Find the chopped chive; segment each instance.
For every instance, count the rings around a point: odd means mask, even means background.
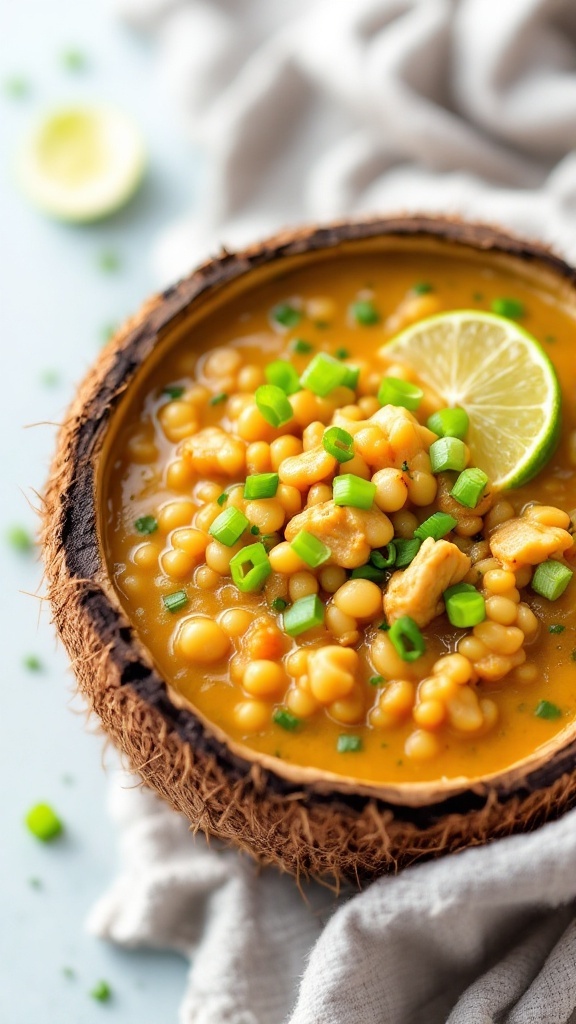
[[[379,401],[382,406],[390,405],[404,407],[412,411],[417,410],[423,398],[423,390],[416,385],[402,379],[389,376],[385,376],[382,380],[377,396]]]
[[[311,353],[314,349],[314,345],[311,343],[302,339],[295,339],[292,344],[292,349],[295,353],[303,355]]]
[[[549,633],[554,634],[559,634],[564,631],[566,627],[561,624],[554,624],[549,626]]]
[[[446,436],[434,441],[430,447],[429,452],[432,473],[435,474],[449,470],[454,470],[459,472],[465,469],[468,458],[468,454],[465,443],[458,438]]]
[[[233,581],[240,591],[245,593],[259,591],[272,571],[271,565],[263,542],[258,542],[243,548],[233,556],[230,562],[230,570]]]
[[[217,504],[221,506],[221,507],[225,504],[228,499],[228,494],[224,491],[216,500]]]
[[[163,389],[162,393],[168,396],[172,400],[176,400],[182,397],[185,391],[184,387],[180,385],[169,385],[164,388]]]
[[[322,445],[327,452],[334,457],[341,463],[346,462],[354,458],[353,443],[353,436],[343,429],[337,426],[332,426],[325,431],[322,440]]]
[[[188,599],[186,592],[184,590],[180,590],[168,595],[164,595],[162,598],[163,603],[167,611],[171,613],[175,613],[187,605]]]
[[[396,559],[396,548],[395,543],[391,541],[384,547],[383,551],[373,550],[370,557],[370,562],[379,569],[384,569],[392,567],[395,563]]]
[[[534,712],[535,716],[541,718],[549,720],[555,720],[562,716],[562,712],[560,708],[553,703],[546,700],[541,700],[538,704]]]
[[[104,980],[99,980],[90,991],[89,994],[94,1000],[101,1002],[108,1002],[111,998],[112,994],[112,990],[109,984]]]
[[[451,437],[463,440],[468,431],[469,425],[469,418],[464,409],[457,407],[453,408],[446,408],[439,410],[431,415],[428,419],[426,426],[440,437]]]
[[[336,506],[348,506],[368,510],[372,507],[376,490],[375,484],[353,474],[344,474],[335,477],[333,483],[333,499]]]
[[[252,525],[250,529],[251,534],[256,536],[260,534],[260,528],[256,525]]]
[[[61,821],[55,811],[48,804],[40,803],[30,809],[25,818],[25,822],[30,832],[37,838],[43,842],[47,842],[51,841],[60,835],[63,831],[63,826]]]
[[[75,72],[84,70],[87,66],[87,59],[84,53],[76,49],[68,49],[62,53],[60,58],[62,66],[67,70]]]
[[[371,326],[380,322],[381,318],[377,309],[372,300],[358,300],[351,305],[350,312],[353,319],[362,326]]]
[[[414,536],[423,541],[430,536],[436,541],[438,541],[457,526],[458,521],[452,516],[441,511],[437,511],[420,524],[414,531]]]
[[[265,376],[268,383],[277,386],[287,395],[293,394],[301,390],[300,380],[297,372],[294,366],[290,362],[280,359],[272,362],[265,367]]]
[[[350,357],[350,353],[347,349],[343,348],[338,348],[334,353],[334,355],[337,359],[344,360]]]
[[[345,365],[327,353],[322,352],[316,354],[305,369],[300,378],[301,385],[320,397],[324,397],[337,387],[342,386],[352,386],[347,382],[351,381],[350,371],[354,369]]]
[[[279,484],[279,477],[278,473],[269,472],[271,473],[254,474],[247,477],[245,481],[243,496],[248,500],[252,500],[275,497]]]
[[[300,558],[303,561],[312,568],[316,568],[328,560],[331,554],[331,549],[320,540],[312,534],[305,530],[300,530],[291,543],[291,547]]]
[[[276,708],[272,716],[273,720],[275,724],[288,731],[295,731],[300,724],[300,720],[287,709],[283,708]]]
[[[250,525],[248,518],[236,507],[230,506],[218,515],[209,528],[209,534],[222,544],[229,547],[233,546],[240,538],[244,532]]]
[[[402,660],[410,662],[417,660],[426,650],[425,643],[419,628],[415,621],[410,616],[404,615],[397,619],[392,625],[389,630],[389,637],[396,651]]]
[[[525,316],[526,312],[524,303],[517,299],[511,298],[502,298],[493,299],[490,308],[493,313],[506,318],[517,320]]]
[[[138,518],[134,523],[135,528],[138,533],[145,535],[149,535],[155,532],[158,528],[158,523],[156,518],[151,515],[146,515]]]
[[[551,601],[557,600],[565,591],[574,573],[566,566],[558,561],[548,560],[538,565],[531,581],[531,586],[534,591],[541,596]]]
[[[29,95],[30,91],[30,86],[27,80],[20,76],[12,76],[4,82],[4,91],[7,96],[12,99],[22,99]]]
[[[256,390],[255,397],[256,404],[261,414],[267,423],[276,428],[280,427],[291,420],[293,416],[293,410],[284,391],[275,385],[268,384],[259,386]]]
[[[6,537],[7,541],[12,548],[20,553],[25,554],[31,552],[34,548],[35,544],[32,536],[28,530],[19,525],[14,525],[7,530]]]
[[[433,286],[427,282],[416,282],[412,287],[412,292],[417,295],[422,295],[430,293],[434,290]]]
[[[280,597],[276,597],[271,603],[271,608],[276,612],[283,612],[288,606],[288,602],[284,599]]]
[[[418,537],[413,538],[395,538],[394,543],[396,550],[395,569],[405,568],[410,565],[420,549],[421,541]]]
[[[481,470],[477,468],[469,468],[461,472],[456,481],[450,493],[461,505],[470,508],[475,508],[478,504],[485,490],[488,480],[487,475]]]
[[[361,736],[350,734],[341,734],[338,738],[336,748],[338,753],[359,752],[361,751],[363,746]]]
[[[224,402],[228,399],[228,394],[223,392],[216,395],[211,398],[209,403],[211,406],[215,406]]]
[[[444,594],[447,617],[451,624],[457,628],[470,628],[484,621],[486,617],[485,599],[477,590],[473,592],[461,592],[450,595],[447,599]]]
[[[369,685],[374,687],[378,687],[383,684],[385,680],[384,676],[380,675],[375,675],[370,677],[368,681]]]
[[[353,569],[350,574],[350,579],[366,579],[378,584],[382,583],[384,580],[386,575],[383,570],[370,563],[366,563],[365,565]]]
[[[294,602],[285,612],[283,618],[284,630],[288,635],[294,637],[324,623],[325,607],[317,594],[310,594]]]
[[[99,269],[106,273],[112,273],[117,271],[121,266],[121,260],[119,254],[113,250],[103,250],[98,257],[98,263]]]
[[[279,303],[271,310],[271,317],[274,322],[286,328],[290,329],[296,326],[302,318],[302,312],[289,303]]]
[[[401,467],[402,472],[407,473],[409,473],[409,466],[408,461],[404,460]]]
[[[23,666],[28,670],[34,672],[38,672],[42,671],[43,667],[43,663],[38,656],[33,654],[26,655],[23,660]]]

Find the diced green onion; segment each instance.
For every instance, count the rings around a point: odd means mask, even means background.
[[[172,613],[175,613],[187,605],[188,599],[186,592],[182,589],[171,594],[162,596],[162,600],[166,610]]]
[[[452,516],[441,511],[437,511],[428,518],[414,530],[414,536],[423,541],[431,536],[435,541],[439,540],[452,530],[457,525],[458,521]]]
[[[426,282],[418,282],[413,285],[412,290],[413,294],[420,295],[427,294],[433,291],[433,287],[430,283]]]
[[[272,498],[276,495],[279,483],[279,474],[271,472],[269,473],[256,474],[246,477],[243,495],[246,500],[256,500],[264,498]]]
[[[158,523],[155,517],[151,515],[147,515],[140,517],[135,521],[134,525],[137,532],[144,535],[148,535],[154,533],[158,528]]]
[[[553,703],[546,700],[541,700],[537,706],[534,713],[536,717],[538,717],[549,720],[554,720],[559,718],[562,714],[561,709]]]
[[[337,387],[344,385],[348,376],[349,368],[327,353],[322,352],[316,354],[307,366],[300,378],[301,385],[320,397],[324,397]]]
[[[209,534],[218,541],[226,546],[231,547],[238,541],[244,532],[250,525],[248,518],[236,507],[230,506],[218,515],[209,528]]]
[[[378,687],[383,684],[385,680],[384,676],[380,675],[375,675],[370,677],[368,681],[369,685],[374,687]]]
[[[432,473],[436,474],[448,470],[462,471],[466,466],[468,455],[466,447],[463,441],[454,437],[441,437],[430,446],[429,453]]]
[[[310,533],[305,530],[300,530],[299,532],[291,543],[291,547],[295,552],[306,564],[312,568],[316,568],[328,560],[331,554],[331,549],[320,540]]]
[[[417,624],[410,616],[405,615],[397,619],[390,628],[388,634],[391,641],[396,651],[402,660],[410,662],[417,660],[426,650],[424,639]]]
[[[211,398],[209,403],[212,407],[222,403],[228,399],[228,394],[223,392],[216,395]]]
[[[558,599],[565,591],[574,573],[567,566],[557,561],[549,560],[538,565],[532,578],[531,585],[532,589],[538,594],[547,599],[553,601]]]
[[[228,496],[227,492],[223,492],[220,495],[216,500],[217,504],[221,506],[222,507],[226,502],[228,498]]]
[[[385,579],[385,572],[380,568],[378,568],[372,564],[368,563],[364,565],[351,570],[350,579],[366,579],[379,584]]]
[[[359,324],[363,326],[371,326],[380,322],[381,317],[373,302],[367,299],[365,300],[359,300],[353,303],[350,308],[350,312],[354,320]]]
[[[491,311],[500,316],[516,320],[521,319],[526,313],[524,303],[517,299],[511,298],[496,298],[491,303]]]
[[[273,611],[278,612],[283,612],[288,605],[288,602],[284,599],[280,597],[276,597],[271,603],[271,607]]]
[[[469,628],[483,622],[486,617],[485,599],[478,591],[456,593],[445,599],[446,611],[450,624],[458,628]]]
[[[323,447],[329,454],[333,456],[340,462],[346,462],[354,458],[353,443],[353,436],[343,429],[337,426],[332,426],[325,431],[322,440]]]
[[[465,410],[460,408],[445,408],[436,412],[429,417],[426,426],[440,437],[450,437],[457,438],[461,440],[465,438],[469,428],[469,417]]]
[[[367,510],[372,507],[376,490],[376,485],[353,474],[344,474],[335,477],[333,483],[333,501],[338,506],[349,506]]]
[[[184,394],[185,390],[184,386],[174,385],[169,385],[164,388],[162,393],[167,395],[171,400],[177,400]]]
[[[295,353],[303,355],[311,353],[314,349],[314,345],[311,343],[303,339],[295,339],[292,344],[292,349]]]
[[[474,585],[467,583],[459,583],[447,588],[443,593],[443,599],[445,603],[453,596],[458,594],[471,593],[477,592]]]
[[[416,385],[402,379],[389,376],[385,376],[382,380],[377,396],[379,401],[382,406],[391,405],[404,407],[412,411],[417,410],[423,397],[423,390]]]
[[[317,594],[311,594],[297,600],[285,611],[283,619],[284,632],[293,637],[316,627],[324,622],[325,607]]]
[[[265,375],[267,382],[280,388],[287,396],[295,393],[301,389],[299,377],[296,370],[293,365],[285,360],[280,359],[272,362],[265,367]]]
[[[63,830],[63,825],[60,819],[54,810],[48,804],[40,803],[30,809],[25,818],[25,822],[30,832],[37,838],[43,842],[48,842],[59,836]]]
[[[344,360],[350,357],[350,353],[347,349],[343,348],[338,348],[334,353],[334,355],[337,359]]]
[[[260,534],[260,528],[256,525],[252,525],[250,529],[251,534],[256,536]]]
[[[338,736],[337,743],[337,753],[360,752],[363,747],[361,736],[351,734],[342,734]]]
[[[394,538],[394,543],[396,551],[395,569],[406,568],[413,560],[417,554],[421,545],[421,540],[416,537],[412,539],[400,538]]]
[[[108,1002],[111,998],[112,994],[112,990],[109,984],[104,980],[99,980],[90,991],[89,993],[92,998],[100,1002]]]
[[[288,731],[295,731],[300,724],[300,719],[295,716],[287,708],[277,708],[273,713],[272,717],[275,724]]]
[[[461,472],[456,481],[450,493],[452,497],[462,505],[469,508],[475,508],[478,504],[485,490],[488,480],[487,475],[481,470],[477,468],[469,468]]]
[[[289,303],[279,303],[271,310],[271,317],[273,321],[280,325],[289,329],[294,327],[299,323],[302,318],[302,312]]]
[[[566,627],[561,624],[554,624],[550,625],[548,631],[552,634],[560,634],[564,631]]]
[[[342,383],[344,387],[350,388],[352,391],[357,389],[360,372],[360,368],[356,366],[345,365],[346,374]]]
[[[43,667],[42,662],[38,656],[33,654],[30,654],[24,657],[23,662],[24,667],[29,671],[36,672],[42,671]]]
[[[269,559],[263,543],[258,542],[245,547],[234,555],[230,561],[230,570],[233,581],[240,591],[244,593],[259,591],[272,571]]]
[[[370,558],[370,562],[379,569],[384,569],[392,567],[395,563],[396,559],[396,547],[394,542],[390,542],[385,547],[383,552],[376,550],[372,551]]]
[[[275,385],[268,384],[259,386],[256,390],[255,395],[255,402],[261,414],[266,421],[275,428],[280,427],[291,420],[293,416],[293,410],[284,391]]]

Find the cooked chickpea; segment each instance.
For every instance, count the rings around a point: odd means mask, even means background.
[[[489,510],[484,519],[484,525],[487,532],[489,533],[503,523],[514,517],[515,513],[513,505],[508,501],[501,499],[496,502],[493,507]]]
[[[217,501],[222,493],[222,488],[219,484],[209,481],[200,481],[195,489],[194,496],[199,502],[206,503]]]
[[[419,761],[428,760],[437,756],[440,751],[440,744],[438,738],[433,734],[422,729],[417,729],[408,736],[405,743],[404,749],[405,755],[412,760]]]
[[[260,386],[265,383],[265,376],[263,371],[260,367],[253,365],[248,365],[241,368],[238,373],[237,383],[239,391],[244,392],[254,392]]]
[[[274,431],[264,418],[255,403],[245,407],[238,417],[236,425],[237,432],[242,439],[248,442],[254,442],[263,440],[268,441],[273,437]]]
[[[404,679],[398,679],[390,682],[380,696],[379,701],[379,706],[383,711],[399,720],[404,718],[411,713],[414,705],[415,695],[415,689],[414,685],[411,681]]]
[[[367,418],[367,419],[374,415],[379,409],[381,407],[377,397],[373,395],[367,395],[362,397],[358,401],[358,407],[363,417]]]
[[[308,507],[328,501],[332,498],[333,494],[332,487],[326,484],[319,483],[313,485],[308,492],[306,503],[306,507]]]
[[[375,583],[364,579],[348,580],[334,595],[333,601],[340,610],[346,614],[357,619],[370,619],[382,612],[382,591]]]
[[[254,401],[253,394],[247,394],[235,393],[227,400],[226,410],[229,417],[233,420],[237,420],[241,414],[245,409],[254,405]]]
[[[385,514],[366,514],[364,524],[365,535],[368,543],[372,548],[384,547],[392,540],[394,533],[394,529],[390,520]]]
[[[194,472],[192,467],[188,460],[181,458],[177,458],[168,464],[166,472],[166,481],[167,485],[170,489],[180,491],[189,489],[193,482],[194,478]]]
[[[529,585],[531,581],[533,573],[533,566],[526,565],[517,570],[515,570],[516,586],[519,589],[523,588]]]
[[[483,526],[483,521],[481,517],[476,515],[471,515],[460,518],[454,532],[461,537],[472,537],[481,533]]]
[[[419,521],[413,513],[408,511],[399,511],[391,515],[391,519],[393,526],[395,535],[402,538],[412,538],[415,530],[419,525]]]
[[[301,454],[303,450],[303,445],[299,438],[289,434],[282,435],[270,443],[270,454],[271,468],[275,471],[277,471],[282,461],[287,458]]]
[[[328,645],[310,652],[308,660],[308,667],[310,688],[313,695],[321,704],[330,704],[349,695],[354,687],[355,679],[359,669],[359,661],[358,654],[352,648]]]
[[[182,400],[175,400],[168,403],[159,410],[158,418],[166,438],[173,443],[181,441],[195,433],[198,429],[199,425],[196,407],[190,403]]]
[[[483,582],[486,589],[495,594],[502,594],[515,587],[516,579],[513,572],[497,568],[489,570],[484,576]]]
[[[417,506],[425,506],[430,504],[435,500],[437,489],[437,482],[436,477],[432,474],[417,470],[410,473],[407,480],[408,495],[413,504]]]
[[[318,446],[302,453],[284,460],[280,466],[278,471],[281,482],[296,487],[299,491],[307,490],[315,483],[325,480],[333,475],[337,465],[337,460],[327,452],[322,446]]]
[[[231,637],[235,638],[243,635],[251,624],[254,618],[253,614],[245,609],[235,608],[231,608],[221,613],[219,619],[219,623],[227,634]]]
[[[441,700],[435,699],[428,699],[416,705],[413,710],[413,717],[416,724],[426,729],[435,729],[442,725],[446,717],[446,706]]]
[[[343,472],[347,474],[351,474],[367,480],[371,480],[371,469],[361,455],[357,454],[350,460],[342,465],[345,467],[342,470],[338,469],[338,473]]]
[[[219,583],[221,579],[220,575],[206,565],[199,567],[196,571],[194,578],[195,585],[204,590],[214,590]]]
[[[265,728],[271,719],[271,709],[269,705],[263,701],[259,700],[245,700],[236,704],[234,708],[234,719],[238,728],[244,732],[258,732]]]
[[[538,678],[539,672],[537,666],[531,662],[527,662],[517,667],[514,672],[514,676],[517,681],[521,683],[532,683]]]
[[[473,663],[475,663],[488,655],[489,651],[486,645],[476,636],[465,636],[458,642],[458,652]]]
[[[128,440],[127,449],[127,454],[132,461],[139,464],[154,463],[158,458],[159,454],[158,449],[151,438],[141,434],[137,434]]]
[[[229,651],[230,639],[220,625],[205,615],[194,615],[183,620],[178,629],[175,640],[175,646],[181,656],[186,660],[203,664],[210,664],[221,660]]]
[[[198,530],[207,531],[215,520],[221,513],[224,510],[219,506],[217,502],[210,502],[197,511],[194,517],[194,525]],[[227,504],[231,503],[229,498]]]
[[[242,365],[242,355],[238,350],[230,347],[220,347],[212,350],[205,359],[203,369],[205,376],[211,378],[219,378],[231,375],[236,374]]]
[[[300,427],[305,427],[318,418],[317,413],[318,411],[316,397],[313,393],[304,389],[288,397],[289,402],[292,407],[294,419],[295,423]]]
[[[309,568],[306,564],[296,553],[289,542],[283,541],[272,548],[269,553],[269,559],[273,570],[282,574],[290,575],[300,571],[305,571]]]
[[[297,488],[284,484],[279,484],[276,495],[276,499],[282,506],[289,517],[293,516],[300,512],[302,507],[302,494]]]
[[[176,579],[185,579],[191,575],[196,563],[195,558],[186,551],[179,549],[169,549],[162,554],[160,558],[161,567],[164,573],[169,576]]]
[[[456,695],[448,701],[446,706],[449,720],[453,728],[460,732],[472,732],[481,728],[483,724],[483,717],[476,692],[468,686],[462,686]]]
[[[359,687],[356,687],[347,697],[336,700],[329,704],[328,711],[331,717],[340,724],[350,725],[358,723],[364,718],[365,710],[363,694]]]
[[[395,512],[403,508],[408,498],[408,488],[404,475],[400,470],[392,468],[384,468],[374,474],[371,481],[376,485],[375,504],[386,513]]]
[[[230,571],[230,561],[233,556],[240,551],[243,545],[241,541],[232,546],[225,545],[214,539],[206,546],[205,556],[205,560],[208,567],[221,575],[228,575]]]
[[[570,517],[568,513],[556,507],[535,504],[529,507],[525,512],[527,518],[544,526],[553,527],[568,530],[570,523]]]
[[[458,685],[468,683],[472,675],[472,666],[469,659],[460,652],[459,653],[449,654],[438,659],[435,663],[432,670],[434,675],[447,675]]]
[[[488,698],[484,698],[479,701],[480,708],[483,718],[484,731],[489,731],[496,723],[498,719],[498,708],[495,702]]]
[[[538,619],[532,610],[525,603],[521,603],[516,606],[516,624],[524,634],[527,640],[533,640],[541,627]]]
[[[495,622],[489,621],[485,621],[474,627],[474,635],[484,643],[493,653],[506,655],[513,654],[521,647],[524,641],[524,635],[521,629],[514,626],[505,626]]]
[[[288,656],[286,660],[286,668],[288,673],[292,676],[297,677],[305,675],[307,673],[308,663],[308,656],[309,652],[303,647],[299,647]]]
[[[132,561],[140,568],[150,570],[157,569],[160,552],[159,546],[152,542],[145,542],[137,547],[132,554]]]
[[[328,566],[320,570],[319,578],[321,588],[328,593],[333,594],[345,583],[347,578],[346,571],[339,566]]]
[[[268,472],[272,470],[271,447],[266,441],[256,441],[249,445],[246,451],[246,463],[249,474],[259,474]]]
[[[284,523],[285,517],[285,511],[282,505],[275,498],[268,498],[248,501],[245,508],[245,513],[251,524],[259,527],[261,533],[266,534],[274,533],[280,530]]]
[[[243,686],[247,693],[256,697],[277,695],[283,691],[287,684],[287,678],[283,666],[271,660],[261,659],[250,662],[246,667],[243,679]]]
[[[157,513],[157,518],[159,529],[166,534],[177,528],[189,525],[196,510],[196,506],[192,501],[184,499],[180,499],[168,503],[162,506]]]
[[[307,451],[322,445],[323,437],[326,429],[324,423],[318,421],[314,421],[304,428],[302,438],[302,444],[300,452],[295,452],[290,454],[299,454],[303,451]]]
[[[319,586],[318,581],[312,573],[304,571],[293,574],[290,578],[288,584],[290,599],[293,602],[301,598],[318,592]]]
[[[309,299],[306,303],[306,312],[309,318],[314,321],[318,321],[326,323],[330,322],[336,314],[336,305],[333,299],[327,296],[320,296]]]
[[[286,697],[286,704],[289,710],[299,718],[307,718],[314,714],[319,706],[318,701],[313,697],[311,693],[299,686],[295,686],[290,689]]]
[[[342,637],[357,630],[357,623],[356,618],[344,612],[338,607],[334,603],[330,603],[327,607],[325,621],[327,626],[336,637]]]
[[[497,623],[507,626],[515,624],[517,616],[517,605],[511,600],[500,595],[496,595],[489,598],[486,602],[486,613],[488,618]]]

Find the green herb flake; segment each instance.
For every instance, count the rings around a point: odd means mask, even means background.
[[[373,326],[380,322],[381,318],[379,313],[374,304],[371,300],[358,300],[351,305],[350,312],[352,317],[360,326]]]
[[[109,984],[104,980],[99,980],[90,991],[89,994],[94,1000],[101,1002],[108,1002],[112,996],[112,990]]]
[[[188,596],[184,590],[180,590],[167,595],[163,595],[162,600],[164,606],[167,611],[173,614],[179,611],[188,604]]]
[[[35,672],[39,672],[43,670],[43,664],[39,657],[33,654],[28,654],[23,659],[23,665],[28,671]]]
[[[271,317],[274,322],[288,329],[297,326],[302,318],[302,312],[289,303],[280,303],[271,310]]]
[[[336,748],[338,753],[356,753],[361,751],[363,747],[361,736],[350,734],[341,734],[338,738]]]
[[[228,394],[223,392],[212,397],[209,404],[212,406],[218,405],[224,402],[228,399]]]
[[[288,731],[295,731],[300,724],[300,719],[298,718],[285,708],[277,708],[274,712],[272,717],[275,724]]]
[[[517,299],[503,297],[494,299],[491,303],[491,311],[495,314],[509,319],[518,320],[522,318],[526,315],[526,311],[524,303]]]
[[[4,81],[4,91],[6,96],[11,99],[23,99],[30,95],[30,86],[28,81],[22,76],[12,76]]]
[[[79,50],[74,48],[71,48],[66,50],[61,54],[60,59],[61,64],[66,71],[77,72],[85,70],[88,64],[88,62],[85,54]]]
[[[541,700],[537,706],[534,713],[536,717],[548,720],[556,720],[562,716],[562,712],[560,708],[553,703],[546,700]]]
[[[7,530],[6,537],[8,544],[17,552],[23,554],[28,554],[34,549],[35,543],[33,537],[27,529],[19,525],[14,525]]]
[[[298,354],[304,355],[309,354],[314,350],[314,346],[309,342],[302,339],[295,339],[292,344],[292,351]]]
[[[271,603],[271,607],[273,611],[280,613],[285,610],[288,606],[288,602],[284,599],[280,597],[276,597]]]
[[[378,687],[384,684],[386,680],[382,675],[375,675],[370,677],[368,681],[369,685],[374,687]]]
[[[378,626],[377,629],[380,631],[387,631],[391,628],[390,627],[387,621],[383,620]]]
[[[97,264],[100,270],[105,273],[114,273],[120,269],[121,265],[121,259],[118,253],[115,250],[109,249],[100,252],[97,258]]]
[[[143,535],[149,535],[155,532],[158,528],[158,523],[155,517],[151,515],[146,515],[139,518],[133,523],[137,532]]]
[[[402,472],[408,473],[409,471],[409,465],[408,463],[405,459],[401,466]]]
[[[435,290],[430,283],[426,282],[416,282],[412,288],[412,292],[417,295],[422,295],[427,294]]]
[[[350,357],[350,351],[344,348],[339,348],[333,353],[337,359],[344,360]]]
[[[162,393],[168,396],[172,400],[176,400],[182,397],[185,391],[184,386],[178,385],[169,385],[163,389]]]
[[[228,500],[228,496],[227,492],[223,492],[216,500],[217,504],[222,507],[226,502]]]
[[[552,634],[560,634],[564,631],[566,627],[561,624],[554,624],[550,625],[548,631]]]
[[[250,533],[254,535],[259,535],[260,533],[260,529],[257,525],[253,525],[250,529]]]

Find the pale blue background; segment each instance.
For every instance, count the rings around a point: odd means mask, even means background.
[[[134,310],[155,285],[150,267],[151,246],[161,227],[193,206],[198,160],[154,82],[152,45],[121,27],[99,2],[76,0],[3,0],[0,15],[2,53],[1,84],[15,74],[31,83],[28,99],[10,99],[0,88],[0,219],[1,483],[0,523],[2,658],[0,717],[0,1021],[4,1024],[113,1024],[169,1024],[176,1019],[187,965],[175,955],[118,951],[86,935],[82,927],[88,910],[115,875],[116,837],[105,810],[107,779],[115,769],[114,755],[105,755],[110,767],[103,769],[103,738],[87,732],[85,716],[72,700],[73,682],[63,651],[56,646],[47,608],[29,594],[41,589],[41,571],[35,558],[14,554],[5,542],[6,529],[13,523],[36,529],[34,491],[42,488],[54,440],[53,426],[24,427],[30,423],[59,420],[76,383],[98,351],[104,327]],[[136,118],[146,135],[151,167],[143,190],[121,214],[96,226],[75,229],[47,221],[25,202],[14,183],[11,165],[19,139],[39,111],[56,104],[80,99],[115,102]],[[22,826],[25,811],[40,799],[52,803],[66,823],[66,838],[50,846],[38,843]],[[89,64],[85,71],[73,73],[62,68],[61,53],[74,47],[86,54]],[[99,978],[106,978],[115,992],[112,1002],[102,1006],[86,994]],[[116,273],[104,274],[98,267],[99,254],[106,249],[116,250],[123,264]],[[21,666],[27,653],[37,653],[46,667],[33,675]],[[40,379],[45,370],[56,370],[61,381],[49,388]],[[74,968],[74,980],[64,977],[63,967]],[[41,879],[42,889],[31,888],[30,878]]]

